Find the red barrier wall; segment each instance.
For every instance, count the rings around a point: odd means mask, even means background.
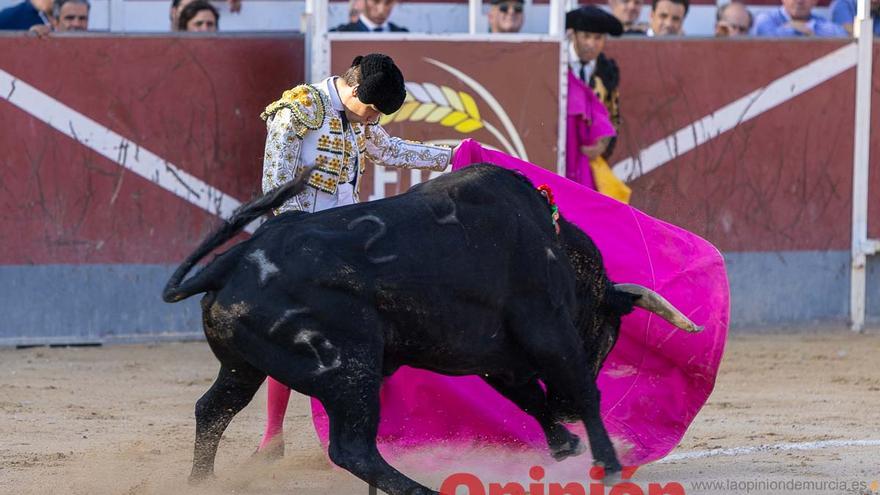
[[[851,69],[684,154],[632,182],[634,206],[706,237],[723,251],[848,250],[850,245],[855,71]],[[622,72],[621,102],[624,121],[619,145],[611,162],[618,162],[732,102],[845,45],[843,41],[762,40],[724,41],[650,41],[610,40],[606,52],[617,60]],[[880,104],[880,68],[875,62],[874,71],[870,193],[870,235],[880,235]],[[879,45],[875,45],[874,58],[880,56]]]
[[[265,130],[259,115],[266,104],[304,78],[304,44],[301,36],[181,38],[141,37],[34,38],[24,37],[0,37],[0,69],[136,144],[126,151],[137,154],[141,146],[240,201],[259,193]],[[175,263],[184,257],[217,222],[217,218],[177,197],[70,138],[5,100],[0,99],[0,228],[0,265],[62,263]]]
[[[1,69],[232,196],[244,201],[259,190],[265,127],[258,115],[265,104],[304,77],[302,38],[124,38],[102,37],[41,40],[29,37],[1,37]],[[634,180],[634,205],[704,236],[725,251],[848,250],[849,244],[854,95],[854,70],[849,70]],[[181,259],[215,223],[215,218],[128,171],[0,98],[0,191],[0,264],[89,263],[170,263]],[[656,141],[843,45],[843,41],[793,41],[637,40],[610,40],[606,51],[619,62],[622,72],[623,129],[612,164],[633,155]],[[870,235],[880,236],[880,130],[874,128],[872,144]],[[880,67],[875,65],[874,101],[880,100]],[[876,103],[872,122],[880,122]]]

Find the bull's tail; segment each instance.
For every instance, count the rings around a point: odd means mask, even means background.
[[[216,270],[205,269],[186,281],[182,280],[201,259],[239,233],[251,222],[271,210],[279,207],[289,199],[305,189],[312,169],[305,170],[295,179],[239,207],[228,220],[204,240],[184,261],[175,271],[164,288],[162,296],[165,302],[176,302],[191,296],[211,289]]]

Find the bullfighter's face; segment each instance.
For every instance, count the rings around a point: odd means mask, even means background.
[[[346,114],[350,121],[365,124],[376,124],[382,114],[374,105],[362,102],[358,97],[358,87],[355,86],[352,93],[353,97],[344,103],[346,110]]]

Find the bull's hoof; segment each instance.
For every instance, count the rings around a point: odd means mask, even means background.
[[[602,484],[606,486],[614,486],[618,484],[623,480],[620,475],[620,471],[614,471],[609,473],[605,473],[605,477],[602,480]]]
[[[602,483],[606,486],[612,487],[622,482],[621,471],[614,471],[608,472],[606,471],[605,475],[602,480]]]
[[[561,461],[569,457],[574,457],[582,454],[586,451],[586,447],[577,435],[571,434],[569,439],[566,443],[556,446],[551,446],[551,456],[557,461]]]
[[[595,462],[590,477],[601,482],[606,486],[614,486],[622,481],[622,467],[616,460],[607,467],[605,467],[605,463],[599,462]]]
[[[193,486],[212,481],[216,479],[216,477],[213,472],[208,472],[202,473],[192,472],[188,479],[188,483]]]

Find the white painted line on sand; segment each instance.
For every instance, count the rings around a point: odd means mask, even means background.
[[[767,444],[758,446],[746,447],[723,448],[674,454],[668,456],[656,462],[662,463],[722,456],[737,456],[774,451],[792,451],[815,450],[827,448],[860,447],[880,447],[880,440],[865,439],[867,440],[833,440],[791,443]]]

